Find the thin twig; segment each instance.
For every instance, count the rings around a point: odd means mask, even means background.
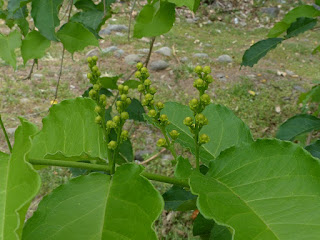
[[[101,0],[103,1],[104,13],[104,17],[106,17],[106,2],[105,1],[107,0]]]
[[[147,67],[149,63],[151,56],[151,52],[152,54],[153,47],[155,40],[156,37],[154,37],[151,39],[149,51],[147,58],[145,62],[145,66]]]
[[[180,65],[181,63],[179,59],[176,54],[176,51],[174,45],[172,45],[172,49],[173,55],[175,58],[178,64]]]
[[[27,77],[22,80],[27,80],[31,79],[34,68],[35,65],[37,60],[35,59],[34,58],[32,66],[29,73]]]
[[[163,148],[165,149],[163,149],[159,152],[153,156],[148,159],[144,161],[139,163],[141,165],[147,164],[149,162],[155,159],[161,155],[161,154],[167,150],[168,149]]]
[[[311,131],[308,135],[306,142],[306,146],[310,145],[312,138],[313,131]]]
[[[130,13],[129,23],[128,34],[128,41],[130,41],[131,26],[132,20],[133,11],[136,3],[136,0],[134,0],[133,3]]]
[[[3,123],[1,116],[1,113],[0,115],[0,124],[3,132],[5,136],[6,141],[9,149],[10,153],[12,153],[12,146],[9,139],[8,135]]]

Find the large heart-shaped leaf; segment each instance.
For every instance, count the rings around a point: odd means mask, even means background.
[[[44,158],[57,159],[61,159],[63,155],[68,160],[75,160],[78,156],[78,161],[92,159],[107,159],[107,148],[104,139],[103,130],[99,125],[95,123],[95,117],[98,115],[94,112],[95,104],[93,100],[86,98],[77,98],[75,99],[67,100],[63,101],[59,104],[53,105],[50,109],[49,115],[43,119],[43,129],[33,138],[33,145],[30,154],[30,158],[40,159]]]
[[[207,219],[214,219],[217,223],[231,227],[234,231],[234,240],[262,239],[271,240],[303,240],[318,239],[320,234],[320,162],[302,148],[295,144],[278,140],[259,140],[251,144],[228,149],[210,163],[210,168],[207,174],[193,173],[190,179],[191,192],[198,195],[197,207]]]
[[[200,4],[200,0],[169,0],[169,2],[176,4],[177,7],[187,6],[191,11],[196,12]]]
[[[210,142],[204,145],[200,149],[200,158],[204,163],[208,164],[210,160],[218,156],[223,150],[239,144],[253,142],[252,137],[249,129],[239,118],[235,116],[233,112],[221,105],[210,104],[203,113],[208,119],[209,124],[203,128],[201,132],[206,133],[210,138]],[[167,114],[170,124],[167,128],[168,132],[174,129],[179,131],[180,135],[176,142],[180,143],[183,146],[190,149],[194,154],[195,150],[195,146],[193,137],[189,129],[183,123],[184,118],[193,116],[193,112],[186,106],[172,102],[167,102],[162,112],[162,113]]]
[[[38,192],[40,188],[40,178],[38,174],[28,162],[28,155],[31,145],[30,136],[37,132],[37,128],[33,125],[21,119],[21,126],[19,126],[15,133],[15,141],[11,157],[2,153],[0,155],[0,239],[20,239],[25,216],[29,206],[33,198]]]
[[[15,49],[20,47],[21,43],[21,34],[16,30],[11,32],[9,32],[11,33],[7,36],[0,34],[0,56],[3,60],[9,64],[14,68],[16,68],[16,60]]]
[[[311,131],[320,129],[320,119],[314,116],[306,114],[299,114],[289,119],[280,126],[278,131],[276,135],[277,138],[283,140],[292,140],[299,135],[305,133],[311,132]]]
[[[140,165],[127,164],[119,167],[113,177],[103,174],[96,173],[72,179],[70,182],[57,188],[40,202],[38,209],[25,225],[23,236],[24,240],[33,240],[54,239],[100,240],[104,239],[108,240],[113,239],[140,240],[144,239],[148,240],[157,239],[156,234],[151,226],[160,214],[163,208],[163,202],[162,197],[149,181],[140,175],[143,169]]]
[[[319,158],[320,160],[320,140],[317,140],[316,142],[305,147],[306,150],[310,152],[313,156]]]

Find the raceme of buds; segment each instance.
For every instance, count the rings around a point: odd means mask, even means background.
[[[173,130],[169,133],[171,137],[173,140],[176,140],[180,134],[177,130]]]

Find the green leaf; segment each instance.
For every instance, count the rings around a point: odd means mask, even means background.
[[[0,212],[0,239],[21,239],[22,229],[26,213],[31,202],[38,192],[40,188],[40,178],[38,174],[28,162],[28,155],[31,145],[30,137],[37,132],[37,128],[32,124],[20,118],[21,124],[15,132],[15,141],[12,153],[10,157],[4,154],[0,154]]]
[[[280,43],[285,39],[282,38],[271,38],[263,40],[262,40],[256,43],[246,50],[245,54],[243,56],[241,66],[248,66],[253,67],[254,63],[255,64],[271,50],[275,48]]]
[[[101,88],[99,92],[99,96],[103,94],[107,96],[108,97],[113,96],[112,92],[110,90],[103,88]],[[93,90],[93,87],[89,87],[82,95],[82,97],[89,97],[89,92],[92,88]]]
[[[129,119],[130,119],[137,121],[144,122],[144,120],[145,120],[143,115],[145,112],[145,111],[140,101],[134,98],[133,98],[131,102],[131,103],[126,110],[127,111],[129,115]]]
[[[123,85],[126,86],[127,86],[131,89],[136,89],[139,87],[137,86],[141,84],[141,83],[140,81],[134,80],[128,80],[124,82]]]
[[[311,155],[315,157],[320,159],[320,140],[317,140],[316,142],[305,147],[306,150],[311,153]]]
[[[270,37],[274,38],[279,36],[289,28],[291,24],[297,20],[299,18],[305,17],[306,18],[314,18],[318,16],[320,16],[320,11],[309,5],[301,5],[288,12],[285,16],[282,21],[276,24],[275,25],[269,32],[268,37]]]
[[[75,98],[77,99],[66,100],[51,107],[49,115],[43,119],[43,129],[33,138],[33,145],[30,153],[30,157],[36,159],[48,158],[53,159],[55,155],[57,160],[62,154],[67,159],[73,160],[78,157],[80,162],[84,160],[83,156],[87,156],[91,159],[107,159],[107,151],[106,144],[104,140],[103,130],[99,125],[95,123],[95,117],[98,115],[93,111],[96,105],[93,100],[86,98]]]
[[[10,32],[8,36],[7,36],[0,34],[0,56],[5,62],[9,64],[14,68],[16,68],[16,60],[15,49],[20,47],[21,45],[21,35],[17,30],[13,30],[15,31]]]
[[[17,11],[18,9],[23,7],[24,6],[28,3],[32,1],[30,0],[9,0],[8,3],[7,10],[8,8],[9,13],[13,13]],[[0,5],[1,7],[1,3]]]
[[[8,27],[12,28],[15,25],[13,24],[17,24],[24,36],[26,36],[29,30],[29,23],[26,19],[26,18],[28,15],[28,10],[26,6],[23,6],[15,11],[14,13],[10,12],[8,12],[8,13],[5,20]]]
[[[212,228],[214,227],[215,223],[213,220],[209,219],[209,220],[205,218],[204,217],[201,213],[199,213],[194,221],[193,226],[193,235],[195,236],[204,235],[208,235],[208,237],[210,236]],[[202,238],[204,237],[206,236],[202,236]]]
[[[313,55],[317,53],[318,52],[320,52],[320,45],[314,49],[312,53]]]
[[[118,89],[117,82],[121,76],[120,74],[119,76],[109,77],[100,77],[99,80],[103,88],[104,87],[106,89],[112,89],[110,90]]]
[[[186,159],[180,156],[177,159],[178,162],[177,163],[174,174],[176,178],[184,179],[188,179],[192,173],[193,169],[191,163],[190,165],[189,159]]]
[[[292,141],[296,137],[301,134],[310,132],[314,130],[319,130],[320,128],[320,119],[311,115],[305,114],[299,114],[289,119],[280,126],[276,136],[278,139]]]
[[[22,40],[21,53],[24,61],[24,65],[30,59],[38,59],[42,58],[45,54],[46,49],[50,47],[50,41],[41,35],[38,31],[34,30],[28,34],[24,40]]]
[[[175,20],[175,4],[164,1],[154,1],[150,4],[146,4],[140,12],[137,18],[136,23],[134,27],[134,37],[138,38],[147,37],[152,37],[159,36],[163,34],[169,32],[172,27]]]
[[[238,147],[231,148],[222,153],[219,157],[211,162],[209,171],[205,176],[195,171],[190,179],[191,192],[198,195],[197,206],[200,212],[208,219],[212,219],[219,224],[227,226],[233,229],[233,240],[263,239],[270,240],[288,240],[317,239],[320,233],[319,217],[320,213],[320,165],[318,160],[314,158],[302,148],[293,143],[276,140],[257,140],[256,142]]]
[[[41,201],[37,210],[26,224],[23,233],[23,240],[43,240],[50,236],[50,239],[71,239],[84,240],[117,239],[140,240],[145,239],[156,240],[157,238],[152,226],[162,211],[163,205],[163,201],[159,193],[148,180],[140,175],[143,169],[141,166],[129,164],[118,167],[115,174],[112,178],[108,175],[96,173],[72,179],[66,184],[59,187]]]
[[[226,149],[239,144],[252,142],[252,137],[249,129],[239,118],[235,116],[233,112],[223,106],[219,105],[210,104],[203,113],[208,119],[209,124],[202,129],[201,133],[205,133],[211,138],[210,142],[200,147],[200,157],[203,163],[208,164],[210,160],[218,156],[220,152]],[[188,106],[185,106],[178,103],[168,102],[162,112],[162,113],[167,114],[170,124],[167,128],[168,133],[169,132],[174,129],[181,133],[176,141],[184,147],[189,148],[195,154],[195,146],[193,136],[187,126],[183,124],[184,117],[193,116],[193,113]]]
[[[63,2],[63,0],[33,0],[32,3],[32,8],[31,15],[34,20],[34,23],[40,33],[48,39],[54,41],[58,41],[58,40],[55,33],[55,29],[60,23],[58,16],[59,11]]]
[[[315,27],[317,23],[317,19],[315,18],[307,18],[301,17],[303,18],[299,18],[294,22],[291,25],[287,30],[287,36],[286,34],[285,38],[290,38],[298,35],[302,33]]]
[[[305,93],[302,93],[299,97],[298,103],[302,103],[305,104],[313,102],[318,103],[320,103],[320,85],[316,85],[309,91]]]
[[[85,28],[82,24],[74,22],[71,22],[64,24],[57,33],[57,36],[63,44],[66,50],[72,54],[77,51],[83,50],[85,47],[90,46],[99,46],[99,43],[95,36],[89,30]]]
[[[315,5],[316,3],[319,7],[320,5],[320,0],[315,0]]]
[[[90,0],[74,0],[74,4],[77,9],[80,9],[85,11],[92,10],[96,10],[98,9],[97,5],[96,5]]]
[[[200,4],[200,0],[169,0],[167,1],[173,3],[178,7],[180,7],[184,6],[188,7],[191,11],[196,12]]]
[[[197,197],[191,193],[192,192],[186,190],[181,187],[177,186],[172,186],[168,191],[163,194],[163,198],[165,202],[165,210],[184,211],[195,210],[196,208],[196,199]]]

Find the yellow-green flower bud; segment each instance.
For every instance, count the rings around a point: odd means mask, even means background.
[[[90,80],[92,80],[93,76],[92,77],[92,73],[87,73],[87,78]]]
[[[120,97],[121,101],[126,101],[127,97],[127,95],[126,94],[122,94]]]
[[[106,125],[108,129],[115,128],[118,126],[111,120],[110,120],[108,121],[107,121]]]
[[[92,71],[96,73],[99,69],[98,68],[97,66],[93,66],[92,69]]]
[[[122,120],[125,120],[129,119],[129,115],[128,112],[122,112],[120,115]]]
[[[165,147],[166,145],[166,140],[162,138],[160,138],[157,142],[157,146],[161,147]]]
[[[100,106],[95,106],[95,110],[93,110],[97,113],[100,113],[102,109],[101,108]]]
[[[169,133],[171,137],[173,140],[176,140],[180,134],[178,131],[174,130],[173,130]]]
[[[140,61],[139,64],[138,62],[136,66],[139,71],[143,66],[143,65]]]
[[[140,71],[136,71],[135,74],[136,79],[137,78],[141,78],[141,76],[142,76]]]
[[[119,101],[117,101],[116,104],[118,109],[122,109],[123,105],[123,102]]]
[[[150,79],[146,79],[144,82],[145,87],[146,86],[150,86],[151,84],[151,80]]]
[[[197,114],[195,117],[196,124],[197,124],[201,127],[208,124],[208,120],[204,115],[200,113],[201,114]]]
[[[203,68],[203,72],[206,74],[210,74],[211,72],[211,68],[208,66],[206,66]]]
[[[129,89],[129,87],[128,86],[124,86],[123,91],[124,94],[127,94]]]
[[[156,117],[157,113],[154,109],[152,109],[148,112],[148,116],[153,118]]]
[[[149,93],[153,95],[157,92],[156,88],[155,87],[151,87],[149,90]]]
[[[100,101],[102,102],[106,101],[107,96],[103,94],[101,94],[100,97]]]
[[[146,79],[147,78],[151,75],[150,74],[148,71],[145,75]]]
[[[189,102],[189,106],[191,109],[192,110],[196,110],[194,109],[198,108],[199,104],[199,101],[198,100],[194,98],[195,99],[193,99]]]
[[[94,83],[93,88],[95,91],[99,91],[100,89],[100,85],[99,84],[95,84]]]
[[[90,57],[88,57],[87,60],[88,63],[91,63],[92,62],[92,58]]]
[[[113,122],[118,125],[120,122],[120,117],[118,116],[114,116],[113,118]]]
[[[142,102],[142,106],[148,106],[149,103],[150,102],[145,99],[143,99]]]
[[[153,99],[153,95],[149,93],[145,95],[145,99],[148,101],[152,101]]]
[[[117,147],[117,142],[115,141],[110,141],[108,144],[108,148],[112,150],[115,150]]]
[[[141,85],[138,85],[138,90],[139,92],[143,92],[145,89],[144,85],[143,84],[139,84]]]
[[[140,70],[142,74],[144,74],[148,73],[148,69],[146,67],[142,67]]]
[[[93,56],[92,59],[92,60],[96,62],[98,59],[98,57],[97,56]]]
[[[123,91],[124,86],[121,84],[119,86],[118,84],[118,89],[120,92]]]
[[[161,123],[166,124],[168,123],[168,116],[165,114],[161,114],[159,119]]]
[[[205,86],[205,84],[203,80],[199,78],[200,79],[195,80],[193,86],[199,89],[200,88],[206,87]]]
[[[128,131],[127,130],[123,130],[121,133],[120,137],[122,141],[126,141],[128,137]]]
[[[126,100],[126,104],[129,106],[131,103],[132,102],[130,98],[127,98]]]
[[[209,95],[207,94],[203,94],[200,98],[201,104],[202,102],[205,106],[208,105],[209,105],[211,100]]]
[[[210,75],[209,74],[206,78],[206,82],[208,83],[212,83],[214,80],[212,76]]]
[[[199,143],[202,144],[208,143],[210,140],[209,136],[206,134],[201,134],[199,138]]]
[[[156,107],[159,109],[157,110],[162,110],[164,108],[164,104],[161,102],[157,102]]]
[[[91,89],[89,92],[89,94],[90,98],[94,98],[96,96],[97,92],[95,90]]]
[[[185,125],[190,127],[193,123],[193,119],[190,117],[186,117],[183,122],[184,124]]]
[[[196,72],[194,73],[201,74],[202,72],[202,67],[200,66],[196,66],[194,70]]]
[[[102,122],[102,117],[101,116],[97,116],[95,119],[95,121],[98,125],[99,124]]]
[[[101,72],[98,70],[96,73],[96,74],[99,78],[101,76]]]

